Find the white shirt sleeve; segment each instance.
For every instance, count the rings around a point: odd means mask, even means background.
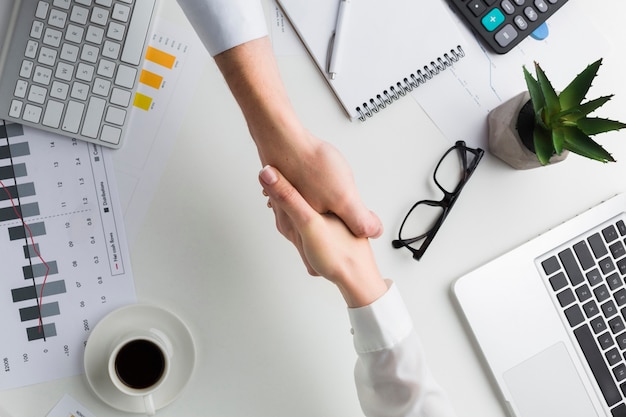
[[[193,27],[209,52],[213,56],[243,43],[260,38],[268,34],[263,8],[260,0],[177,0]]]
[[[367,417],[452,417],[456,415],[443,391],[433,378],[427,366],[409,314],[396,286],[392,282],[387,293],[370,305],[360,308],[348,309],[353,331],[355,348],[358,355],[355,371],[357,391],[363,412]]]

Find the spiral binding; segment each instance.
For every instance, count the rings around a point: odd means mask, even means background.
[[[370,99],[369,103],[365,102],[360,106],[355,109],[359,115],[358,120],[365,121],[367,117],[371,117],[380,110],[384,108],[426,82],[442,71],[456,63],[461,58],[466,56],[462,48],[459,44],[455,49],[451,49],[449,53],[444,53],[442,57],[438,57],[436,61],[432,61],[427,65],[402,80],[391,86],[375,97]]]

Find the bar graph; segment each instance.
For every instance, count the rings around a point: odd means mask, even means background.
[[[13,124],[6,124],[0,120],[0,315],[0,355],[4,370],[0,375],[0,389],[11,388],[81,373],[84,346],[92,328],[108,312],[118,307],[135,301],[134,285],[130,271],[124,231],[113,175],[110,151],[97,146]]]

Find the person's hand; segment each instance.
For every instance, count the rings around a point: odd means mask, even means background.
[[[306,131],[299,134],[307,139],[295,142],[298,146],[276,148],[260,146],[260,153],[262,162],[276,167],[290,182],[313,208],[319,213],[333,213],[343,220],[355,236],[377,238],[383,233],[382,223],[376,215],[365,206],[357,190],[351,168],[341,153],[332,145],[315,137]]]
[[[357,190],[350,167],[347,162],[336,148],[312,135],[301,123],[290,102],[281,79],[269,38],[265,37],[240,45],[215,56],[215,60],[243,112],[252,137],[256,144],[262,165],[271,165],[279,169],[318,213],[332,212],[342,219],[357,237],[379,237],[383,231],[382,224],[378,217],[365,206]]]
[[[274,211],[278,230],[296,246],[310,274],[323,276],[338,286],[349,307],[356,307],[368,305],[386,292],[387,287],[378,270],[368,239],[356,237],[335,214],[319,214],[302,196],[277,169],[267,166],[259,174],[260,182],[269,200],[268,204]]]

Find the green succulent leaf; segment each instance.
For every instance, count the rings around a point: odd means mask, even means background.
[[[545,100],[540,86],[538,82],[528,71],[525,66],[523,68],[524,76],[530,96],[531,101],[533,105],[534,112],[538,115],[545,106]]]
[[[613,162],[615,161],[611,155],[603,147],[577,128],[568,127],[563,128],[565,136],[564,148],[582,156],[602,162]]]
[[[542,165],[545,165],[549,163],[550,158],[554,155],[555,151],[553,144],[550,130],[547,130],[537,125],[533,132],[533,138],[535,150],[535,154]]]
[[[610,131],[619,130],[626,127],[626,124],[618,121],[602,118],[582,118],[577,121],[577,126],[584,134],[589,135],[593,135]]]
[[[585,103],[575,107],[575,113],[574,117],[569,120],[576,120],[580,118],[584,117],[588,115],[599,108],[611,99],[613,95],[604,96],[594,100],[589,101]]]
[[[560,155],[563,152],[564,148],[565,138],[564,131],[561,129],[554,129],[552,132],[552,139],[553,147],[555,152]]]
[[[561,109],[568,109],[578,105],[582,102],[591,86],[593,80],[597,74],[598,70],[602,63],[602,59],[600,59],[585,68],[581,73],[577,75],[571,83],[560,93],[559,98]]]
[[[558,96],[556,92],[551,83],[542,69],[538,63],[535,63],[535,68],[538,82],[545,100],[546,114],[543,114],[547,121],[551,120],[554,115],[560,112],[561,108]]]

